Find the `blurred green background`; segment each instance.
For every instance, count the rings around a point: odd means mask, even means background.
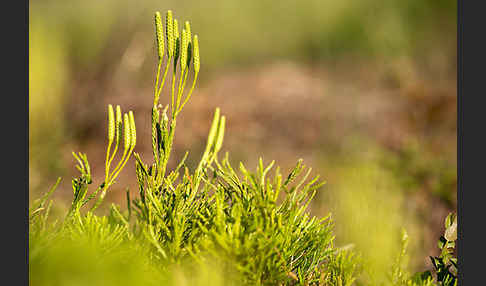
[[[333,212],[337,245],[352,244],[372,266],[373,275],[382,279],[399,250],[400,228],[405,226],[410,236],[410,268],[416,270],[431,267],[426,256],[438,254],[435,242],[442,231],[444,216],[456,207],[456,1],[448,0],[333,1],[329,0],[273,1],[266,0],[170,1],[93,1],[30,0],[29,32],[29,174],[30,198],[35,199],[61,176],[63,180],[56,195],[61,206],[71,198],[70,177],[76,174],[71,151],[86,152],[92,165],[95,184],[102,181],[105,146],[106,107],[110,102],[135,111],[139,135],[136,149],[146,161],[150,155],[149,118],[156,64],[153,12],[171,9],[180,21],[190,20],[194,34],[199,34],[202,68],[197,88],[178,125],[173,163],[190,149],[189,164],[195,165],[203,148],[214,108],[220,106],[228,119],[224,150],[229,152],[233,162],[243,161],[247,167],[255,166],[260,155],[268,162],[274,159],[287,171],[301,158],[327,181],[312,207],[312,213],[321,216]],[[123,189],[127,186],[135,192],[134,166],[127,166],[108,198],[125,206]]]

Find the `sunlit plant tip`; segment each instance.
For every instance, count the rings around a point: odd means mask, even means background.
[[[131,147],[134,148],[136,143],[136,128],[135,124],[134,115],[132,111],[129,111],[129,119],[130,127],[131,133],[130,131],[131,137]]]
[[[180,54],[180,38],[178,28],[178,23],[177,19],[174,19],[173,22],[173,32],[174,50],[174,64],[176,64]]]
[[[215,137],[217,134],[218,128],[219,126],[220,110],[218,106],[215,111],[215,112],[212,124],[208,135],[207,148],[209,152],[209,149],[213,144]]]
[[[157,49],[158,53],[159,61],[162,60],[164,51],[164,47],[163,30],[162,21],[161,17],[160,12],[157,11],[155,14],[155,21],[156,33]]]
[[[189,43],[193,42],[192,41],[192,37],[190,23],[189,21],[185,21],[185,29],[187,33],[187,38]]]
[[[194,48],[194,69],[196,73],[198,73],[200,69],[200,59],[199,52],[198,37],[196,34],[194,37],[193,50]]]
[[[118,105],[117,104],[116,111],[116,141],[118,144],[121,138],[121,132],[122,126],[121,128],[122,122],[122,116],[121,107]]]
[[[187,32],[184,27],[183,31],[182,29],[181,42],[181,58],[180,60],[181,70],[184,71],[186,67],[187,63],[187,47],[188,43]]]
[[[115,137],[115,119],[113,107],[110,103],[108,106],[108,137],[109,143],[110,145],[113,141]]]
[[[124,147],[127,151],[131,146],[131,137],[129,117],[125,112],[124,117]]]
[[[168,57],[172,57],[174,54],[174,48],[175,42],[174,44],[173,25],[173,14],[171,10],[168,10],[166,14],[166,36],[168,53]]]

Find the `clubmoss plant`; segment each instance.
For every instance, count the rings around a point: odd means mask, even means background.
[[[152,274],[154,285],[169,283],[159,277],[171,275],[171,270],[187,267],[204,269],[209,265],[217,265],[228,284],[259,285],[353,285],[361,269],[355,253],[334,246],[333,224],[330,214],[322,218],[311,216],[307,210],[316,193],[326,183],[317,176],[311,177],[312,168],[306,168],[301,159],[285,177],[273,161],[266,165],[261,158],[255,172],[249,171],[242,162],[236,169],[231,166],[227,152],[221,161],[219,155],[222,148],[227,124],[226,117],[216,108],[204,151],[196,168],[192,171],[185,163],[187,152],[174,169],[168,169],[178,116],[192,95],[200,68],[198,35],[193,36],[189,22],[185,21],[181,33],[172,11],[167,11],[165,22],[165,38],[160,12],[154,14],[157,61],[153,106],[147,115],[151,118],[151,135],[152,159],[146,163],[134,149],[137,138],[133,111],[123,114],[120,106],[108,105],[108,130],[104,180],[96,190],[88,195],[88,186],[92,183],[91,170],[86,154],[73,152],[81,176],[72,180],[74,195],[70,209],[60,228],[47,220],[52,201],[46,206],[47,199],[59,182],[30,209],[30,258],[32,279],[36,281],[46,281],[50,285],[61,285],[61,275],[44,280],[36,269],[57,269],[50,265],[57,254],[64,256],[71,251],[61,251],[55,247],[60,245],[79,254],[79,245],[87,245],[94,250],[94,258],[87,261],[96,261],[102,265],[137,258],[133,267]],[[108,216],[95,215],[94,210],[102,203],[107,192],[134,153],[138,195],[132,199],[127,189],[127,210],[112,203]],[[400,272],[400,259],[392,275],[395,284],[408,283]],[[171,67],[170,93],[163,97],[166,106],[159,103]],[[95,197],[94,205],[84,213],[80,209]],[[190,73],[194,74],[193,81],[188,93],[185,88]],[[116,165],[113,161],[123,147],[121,157]],[[428,284],[402,284],[407,285],[432,285],[428,279]],[[75,261],[79,267],[86,265]],[[125,265],[120,269],[132,269]]]
[[[126,241],[131,241],[143,248],[149,260],[167,270],[175,265],[218,263],[225,274],[232,273],[233,280],[248,285],[289,284],[301,284],[352,285],[356,270],[354,256],[333,247],[332,222],[329,215],[323,218],[311,217],[306,210],[317,191],[324,183],[320,181],[318,176],[309,180],[311,168],[304,172],[305,167],[300,159],[288,176],[282,177],[279,167],[271,177],[274,160],[266,166],[261,159],[255,173],[249,172],[241,162],[238,174],[229,163],[228,154],[219,162],[218,155],[222,148],[227,120],[220,110],[216,108],[204,151],[196,168],[192,172],[185,164],[186,154],[174,170],[168,170],[178,116],[191,97],[197,81],[200,64],[198,36],[192,34],[190,23],[185,21],[180,33],[177,20],[169,10],[165,20],[165,38],[160,13],[156,12],[154,17],[157,58],[157,68],[151,117],[152,161],[146,164],[138,153],[134,153],[136,173],[139,188],[138,197],[132,199],[127,190],[127,212],[121,211],[120,207],[111,204],[109,217],[99,217],[92,212],[102,203],[107,192],[129,160],[136,143],[136,131],[133,111],[122,115],[121,106],[108,106],[108,145],[106,153],[104,182],[88,196],[88,186],[92,183],[90,166],[86,154],[73,154],[78,163],[77,167],[81,175],[73,180],[74,198],[67,216],[57,234],[75,240],[86,238],[98,240],[103,252],[114,251]],[[159,101],[171,67],[170,95],[164,98],[167,103],[164,107]],[[96,197],[96,202],[85,214],[81,213],[80,208]],[[45,198],[37,208],[30,213],[33,220],[43,209]],[[123,147],[120,161],[115,165],[113,161],[117,152]],[[193,81],[189,91],[185,88],[191,72]]]
[[[122,119],[122,112],[119,104],[116,108],[116,116],[111,103],[108,107],[108,131],[107,138],[108,140],[105,163],[105,176],[104,180],[95,191],[87,197],[88,191],[88,185],[92,184],[91,169],[88,160],[87,155],[80,152],[78,154],[72,153],[78,164],[76,167],[81,174],[80,177],[72,179],[72,184],[74,196],[70,209],[67,215],[70,218],[76,215],[79,219],[81,208],[93,199],[98,198],[90,210],[93,211],[101,204],[109,188],[114,184],[116,179],[128,161],[136,144],[136,129],[134,115],[132,111],[128,113],[123,114],[123,122]],[[122,136],[123,138],[123,151],[122,156],[115,168],[111,169],[111,165],[121,144]]]

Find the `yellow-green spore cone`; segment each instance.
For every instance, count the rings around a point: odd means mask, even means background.
[[[131,148],[134,148],[136,143],[136,128],[135,124],[134,115],[132,111],[129,111],[129,117],[131,140]]]
[[[130,123],[128,114],[125,113],[124,116],[124,146],[125,150],[128,150],[131,146],[131,136]]]
[[[163,59],[164,47],[163,28],[162,23],[162,19],[160,14],[161,13],[157,11],[155,14],[155,24],[156,32],[157,48],[159,60]]]
[[[121,138],[122,126],[122,116],[121,107],[118,105],[117,104],[116,111],[116,141],[118,145],[119,143]]]
[[[192,42],[192,38],[191,29],[189,21],[186,21],[185,24],[184,29],[186,30],[188,42],[190,43]]]
[[[190,62],[192,59],[192,37],[191,29],[189,21],[186,21],[185,23],[185,27],[187,43],[187,47],[185,48],[187,51],[187,67],[189,67],[190,63]]]
[[[113,107],[110,103],[108,106],[108,140],[110,145],[114,140],[115,136],[115,117]]]
[[[173,14],[171,10],[168,10],[166,14],[166,36],[167,44],[168,56],[171,57],[174,55],[174,51],[175,43],[174,39],[173,22]]]
[[[181,38],[182,36],[181,43],[181,58],[180,60],[181,70],[184,71],[187,65],[187,50],[188,44],[187,31],[184,29],[183,28]]]
[[[173,30],[174,48],[174,65],[176,62],[180,55],[180,39],[178,27],[178,23],[177,19],[174,19],[173,22]]]
[[[200,58],[199,53],[198,36],[196,35],[194,36],[193,45],[194,65],[194,69],[196,73],[198,73],[200,68]]]

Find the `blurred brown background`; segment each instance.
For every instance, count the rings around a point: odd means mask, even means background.
[[[386,271],[398,253],[400,228],[405,226],[410,236],[410,269],[431,268],[427,256],[437,254],[436,241],[443,230],[443,220],[448,212],[456,208],[456,1],[448,0],[370,1],[332,0],[272,1],[267,0],[167,1],[84,1],[32,0],[30,6],[29,180],[31,201],[47,190],[60,175],[63,180],[55,195],[61,208],[69,203],[72,195],[70,178],[77,175],[71,151],[87,153],[95,176],[94,183],[99,184],[103,178],[106,132],[106,109],[108,104],[120,104],[124,110],[134,109],[138,133],[137,151],[146,162],[151,158],[149,124],[156,64],[153,18],[154,11],[172,9],[179,21],[190,20],[194,34],[199,34],[202,68],[196,90],[178,122],[172,165],[189,150],[188,166],[194,166],[202,152],[214,109],[219,106],[228,119],[223,151],[229,151],[232,163],[244,162],[247,168],[254,169],[260,155],[267,164],[273,159],[287,172],[300,158],[327,182],[312,206],[312,214],[322,216],[332,211],[335,225],[337,245],[352,243],[374,267],[375,272]],[[134,166],[131,160],[106,199],[125,205],[124,190],[126,186],[136,193]]]

